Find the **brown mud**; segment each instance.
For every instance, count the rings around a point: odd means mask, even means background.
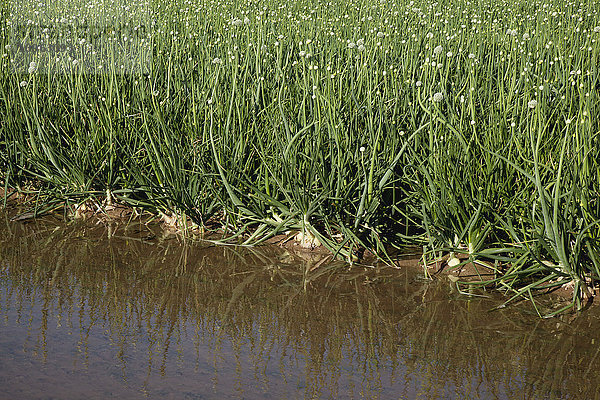
[[[54,214],[61,214],[72,220],[86,220],[96,224],[117,223],[126,223],[135,219],[145,221],[154,221],[158,218],[164,230],[170,233],[177,233],[190,235],[209,240],[218,240],[224,236],[218,221],[207,221],[208,230],[198,226],[189,218],[173,214],[169,215],[161,212],[153,214],[140,208],[119,204],[110,197],[105,196],[91,199],[78,203],[69,205],[62,203],[57,204],[54,210]],[[35,201],[35,196],[22,193],[16,190],[0,188],[0,202],[6,197],[7,208],[13,222],[25,221],[35,218],[36,214],[30,210],[31,206]],[[301,252],[311,253],[324,256],[332,254],[316,240],[310,241],[303,240],[301,232],[287,232],[270,238],[265,243],[275,245]],[[372,255],[368,252],[363,252],[367,258],[373,259]]]
[[[54,215],[61,215],[72,221],[84,221],[88,224],[118,226],[133,223],[152,224],[155,228],[160,226],[162,236],[182,235],[185,240],[204,240],[214,244],[224,237],[224,233],[219,227],[218,221],[207,221],[210,229],[206,230],[196,225],[188,218],[160,213],[156,215],[142,209],[120,204],[108,197],[104,196],[91,199],[77,204],[65,205],[57,205]],[[452,255],[446,254],[433,261],[424,261],[420,248],[407,248],[402,255],[395,254],[393,268],[411,268],[417,271],[423,271],[429,279],[446,279],[460,291],[465,283],[490,281],[498,277],[497,273],[491,264],[483,262],[471,263],[463,263],[469,256],[457,253],[454,257],[463,264],[455,268],[451,261]],[[287,232],[267,239],[265,244],[280,247],[292,252],[302,259],[315,261],[314,269],[333,260],[331,252],[320,244],[315,245],[303,243],[301,232]],[[26,195],[11,189],[5,192],[4,188],[0,187],[0,199],[4,199],[6,193],[7,207],[5,211],[13,222],[28,222],[36,216],[29,210],[36,197],[32,195]],[[573,285],[566,284],[560,287],[535,294],[538,295],[549,295],[549,299],[559,305],[573,298]],[[369,250],[361,249],[349,264],[372,266],[382,264]],[[592,296],[600,296],[600,288],[596,288]],[[587,306],[594,305],[593,297],[588,301]]]

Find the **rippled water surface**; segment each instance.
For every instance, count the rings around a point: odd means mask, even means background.
[[[469,300],[452,289],[446,278],[429,282],[419,278],[418,269],[348,267],[342,263],[321,262],[318,256],[303,256],[275,247],[245,248],[186,243],[156,227],[134,223],[127,226],[68,224],[47,220],[24,223],[11,222],[0,213],[0,398],[23,399],[167,398],[180,399],[220,398],[273,399],[287,398],[478,399],[600,398],[598,381],[600,330],[599,314],[594,308],[581,315],[543,321],[528,313],[530,305],[488,312],[502,300],[494,296]]]

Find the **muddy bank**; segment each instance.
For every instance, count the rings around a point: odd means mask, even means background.
[[[56,221],[70,221],[86,227],[97,225],[107,227],[109,233],[129,224],[140,224],[152,227],[152,237],[164,237],[178,236],[178,240],[203,242],[211,244],[228,246],[242,243],[222,240],[230,233],[223,231],[221,221],[216,220],[208,221],[204,228],[193,223],[190,219],[162,213],[152,213],[142,208],[118,204],[111,196],[100,196],[78,203],[58,202],[47,217]],[[377,259],[374,254],[365,249],[356,249],[352,258],[344,260],[349,266],[353,265],[371,267],[386,265],[396,268],[409,268],[418,273],[422,272],[427,279],[441,279],[448,282],[458,292],[468,296],[473,290],[472,284],[476,283],[481,287],[496,288],[494,281],[506,271],[509,265],[492,263],[480,260],[469,262],[467,253],[439,253],[435,256],[424,256],[420,248],[405,248],[401,254],[396,249],[393,254],[393,261]],[[333,260],[333,253],[313,238],[306,237],[302,231],[289,231],[284,234],[275,235],[261,243],[285,249],[302,259],[315,261],[313,269]],[[35,202],[35,196],[12,190],[6,192],[0,187],[0,198],[6,198],[7,207],[4,212],[12,222],[28,223],[35,220],[36,214],[31,205]],[[570,282],[523,295],[513,299],[517,301],[536,299],[544,310],[552,310],[565,306],[565,302],[572,300],[574,293],[574,284]],[[593,298],[600,294],[600,287],[591,287],[590,296],[586,299],[585,307],[594,306]],[[506,300],[512,296],[509,292]]]
[[[200,226],[187,217],[175,214],[166,214],[160,211],[150,211],[146,208],[120,204],[110,196],[99,196],[79,202],[66,202],[57,201],[52,207],[35,208],[36,196],[18,190],[0,188],[0,198],[5,200],[7,213],[12,222],[26,222],[30,220],[47,214],[60,215],[67,221],[78,220],[93,224],[118,224],[129,223],[135,220],[144,223],[159,223],[166,234],[180,234],[192,239],[215,241],[223,241],[223,245],[237,243],[235,242],[228,243],[222,240],[235,232],[227,232],[222,229],[223,222],[218,216],[206,221],[204,225]],[[321,256],[331,256],[331,252],[321,244],[319,240],[309,233],[300,231],[286,231],[285,233],[274,235],[263,242],[303,253]],[[377,261],[375,255],[366,249],[357,249],[350,262],[363,261],[368,263]],[[248,232],[244,237],[252,236]]]

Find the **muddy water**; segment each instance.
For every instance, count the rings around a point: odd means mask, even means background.
[[[221,398],[274,399],[288,398],[483,399],[599,398],[600,318],[597,311],[544,321],[528,313],[529,305],[489,312],[501,300],[493,296],[468,300],[453,290],[447,280],[423,281],[414,269],[350,268],[340,263],[324,263],[277,248],[238,248],[185,243],[173,236],[164,235],[158,227],[135,224],[125,226],[72,224],[66,225],[48,220],[17,224],[0,217],[0,399],[168,398],[179,399]]]

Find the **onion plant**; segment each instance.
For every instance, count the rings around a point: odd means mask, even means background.
[[[439,2],[382,0],[237,2],[230,0],[138,0],[125,3],[76,0],[48,4],[11,0],[3,3],[0,44],[0,159],[3,185],[36,195],[36,213],[93,198],[107,198],[204,225],[216,220],[229,238],[251,245],[285,232],[300,232],[308,245],[322,244],[338,257],[352,261],[364,248],[389,261],[395,250],[410,245],[424,245],[427,256],[465,253],[466,261],[495,271],[496,280],[483,282],[511,293],[511,298],[534,298],[532,293],[571,283],[575,290],[571,306],[579,307],[600,277],[599,131],[598,116],[600,3],[568,0]]]

